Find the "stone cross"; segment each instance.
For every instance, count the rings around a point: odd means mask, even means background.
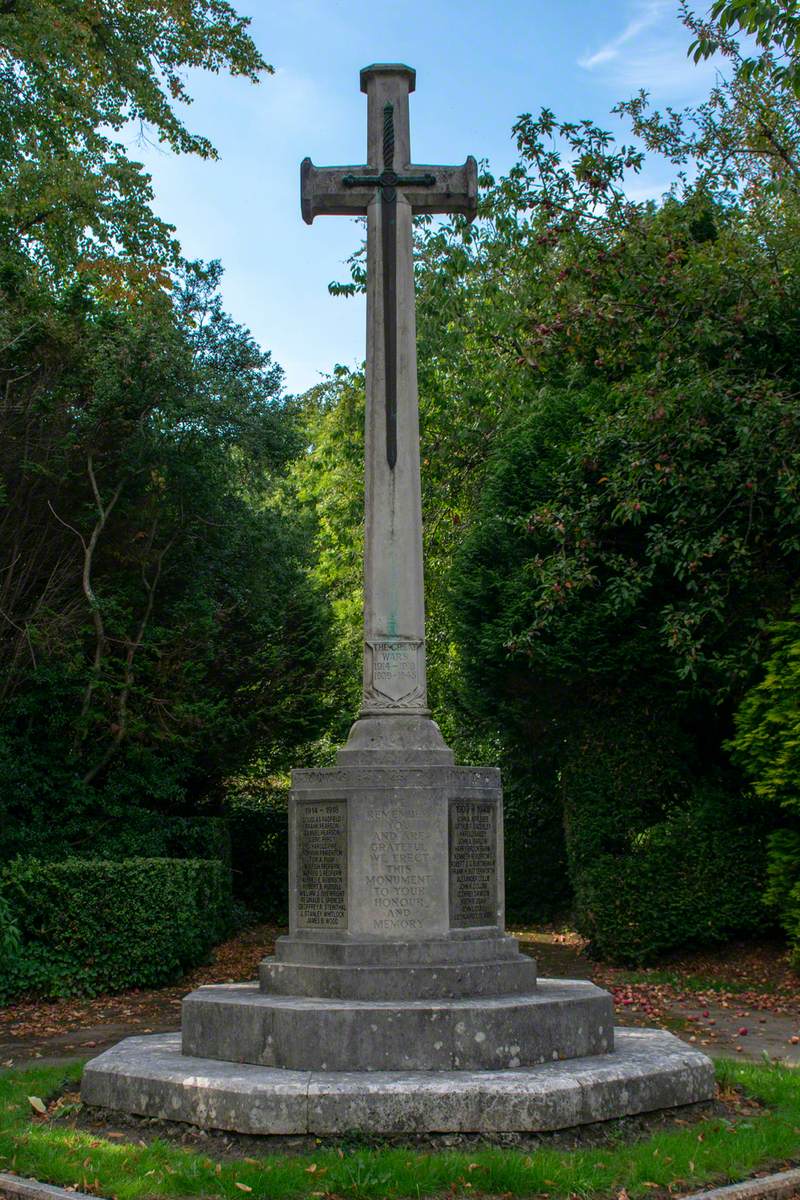
[[[424,641],[424,609],[412,218],[415,213],[461,213],[472,219],[477,211],[477,166],[472,156],[461,166],[416,166],[411,163],[408,96],[415,86],[415,70],[401,64],[374,64],[361,71],[361,90],[368,96],[368,144],[366,165],[316,168],[307,157],[301,165],[301,198],[303,219],[310,224],[316,215],[367,215],[367,345],[366,368],[364,676],[361,718],[404,716],[428,717]]]
[[[184,999],[180,1047],[172,1034],[127,1040],[89,1064],[81,1082],[84,1103],[247,1133],[334,1136],[353,1129],[375,1135],[414,1131],[492,1132],[550,1130],[708,1100],[715,1092],[711,1060],[660,1030],[621,1030],[615,1043],[612,997],[585,980],[537,980],[537,966],[504,931],[502,788],[498,768],[458,766],[425,707],[421,538],[411,219],[414,210],[475,212],[476,168],[471,158],[460,168],[410,166],[407,99],[415,74],[405,66],[381,65],[362,71],[362,87],[369,96],[369,165],[355,168],[303,168],[303,213],[309,221],[320,212],[368,213],[368,254],[366,662],[364,708],[334,766],[294,769],[289,804],[289,932],[259,966],[259,984],[203,986]]]

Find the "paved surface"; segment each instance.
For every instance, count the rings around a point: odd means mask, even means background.
[[[776,1013],[768,1009],[746,1007],[737,1003],[735,997],[723,1004],[696,998],[687,992],[685,1001],[667,1004],[657,1016],[617,1002],[615,1022],[623,1026],[661,1025],[713,1057],[742,1058],[747,1061],[763,1061],[765,1056],[791,1066],[800,1066],[800,1009],[789,1013]],[[614,975],[624,981],[625,971],[611,972],[586,957],[574,945],[555,942],[545,937],[529,937],[520,944],[522,949],[536,957],[540,975],[593,979],[602,986],[613,986]]]
[[[791,1200],[800,1194],[800,1168],[786,1171],[698,1193],[683,1200]]]
[[[83,1028],[45,1037],[32,1037],[16,1038],[8,1035],[0,1041],[0,1071],[23,1066],[58,1066],[94,1056],[134,1033],[152,1032],[157,1033],[176,1032],[180,1026],[179,1018],[169,1022],[143,1028],[138,1024],[117,1022]]]

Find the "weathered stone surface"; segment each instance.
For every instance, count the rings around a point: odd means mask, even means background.
[[[293,936],[282,936],[276,940],[275,961],[283,963],[300,963],[327,966],[409,966],[454,963],[472,964],[493,960],[518,959],[520,952],[516,939],[507,934],[470,930],[454,930],[439,938],[408,940],[354,940],[299,933]]]
[[[395,941],[445,938],[452,929],[477,928],[500,933],[505,923],[502,840],[502,795],[498,771],[420,762],[411,757],[402,765],[349,765],[323,769],[294,771],[289,813],[290,931],[293,936],[325,935],[338,931],[352,938]],[[417,723],[421,718],[397,717],[396,722]]]
[[[182,1022],[184,1054],[295,1069],[365,1072],[396,1070],[504,1069],[604,1052],[612,1048],[613,1015],[610,996],[587,981],[544,980],[529,995],[447,1000],[369,1001],[270,996],[251,985],[223,985],[200,988],[184,999]]]
[[[714,1070],[709,1058],[661,1030],[617,1029],[613,1054],[499,1072],[481,1071],[370,1073],[299,1072],[183,1057],[178,1034],[156,1035],[126,1039],[88,1064],[83,1077],[82,1096],[84,1103],[107,1106],[142,1115],[186,1121],[206,1127],[260,1134],[339,1134],[356,1130],[369,1133],[432,1131],[445,1132],[486,1132],[551,1130],[707,1100],[714,1095]]]
[[[497,806],[490,800],[457,796],[450,799],[449,808],[449,913],[451,926],[462,928],[490,926],[498,920],[497,875],[498,849],[497,844],[498,822]]]
[[[366,1000],[417,1000],[496,996],[530,993],[536,985],[537,976],[535,960],[519,954],[515,959],[491,960],[475,963],[450,963],[409,966],[349,966],[285,963],[270,958],[259,964],[260,989],[268,995],[296,996]]]
[[[307,1099],[309,1076],[306,1072],[267,1071],[226,1063],[186,1058],[180,1054],[180,1034],[165,1034],[126,1039],[88,1064],[82,1078],[81,1093],[84,1102],[132,1113],[185,1122],[202,1127],[234,1130],[244,1133],[292,1134],[307,1129]]]
[[[337,751],[336,761],[338,766],[408,766],[412,763],[416,765],[452,766],[454,762],[453,752],[445,743],[437,724],[429,716],[411,715],[399,713],[387,721],[381,717],[362,716],[352,727],[346,746]]]
[[[442,937],[399,942],[358,939],[330,940],[315,937],[306,930],[278,940],[275,956],[264,960],[259,969],[261,991],[274,995],[369,1000],[414,1000],[523,994],[534,990],[537,976],[535,960],[520,953],[515,938],[482,929],[453,931]]]
[[[296,825],[297,861],[296,882],[296,907],[299,925],[328,929],[346,928],[348,912],[347,862],[348,857],[347,818],[347,800],[324,800],[300,805],[297,810]]]

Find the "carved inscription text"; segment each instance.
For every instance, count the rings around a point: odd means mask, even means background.
[[[297,805],[297,902],[298,924],[302,927],[335,929],[347,926],[347,803],[343,800],[303,803]]]
[[[413,932],[423,928],[430,914],[433,877],[430,850],[430,815],[425,808],[388,803],[368,808],[365,815],[372,829],[368,851],[368,865],[366,875],[368,902],[372,910],[371,927],[374,932]]]
[[[491,925],[497,923],[497,874],[496,805],[492,803],[456,799],[451,801],[449,818],[450,924],[456,928]]]
[[[366,681],[369,699],[392,707],[400,704],[412,706],[419,701],[421,684],[420,659],[423,642],[396,637],[388,637],[383,639],[367,640],[366,644],[368,670]]]

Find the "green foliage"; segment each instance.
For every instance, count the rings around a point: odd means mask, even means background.
[[[792,816],[800,819],[800,603],[796,603],[785,620],[777,622],[770,629],[769,654],[764,665],[764,676],[746,695],[736,715],[736,734],[730,745],[735,758],[748,776],[757,795],[781,805]]]
[[[773,833],[769,840],[769,854],[767,870],[768,883],[764,899],[776,912],[789,941],[792,963],[796,970],[800,970],[800,832],[796,829],[782,829]]]
[[[363,627],[364,409],[364,373],[352,373],[337,367],[330,379],[307,392],[302,401],[304,441],[310,451],[295,460],[290,477],[296,502],[307,512],[314,538],[311,554],[313,579],[331,606],[331,669],[325,701],[330,717],[326,735],[318,750],[322,762],[346,737],[350,722],[354,719],[360,698]]]
[[[710,56],[726,45],[732,28],[751,35],[763,53],[761,57],[744,59],[744,76],[748,81],[763,71],[764,52],[768,55],[770,64],[775,58],[776,79],[800,96],[800,11],[795,0],[715,0],[711,6],[708,21],[695,23],[695,39],[689,47],[689,54],[693,55],[695,62]]]
[[[73,819],[45,825],[26,822],[9,823],[3,845],[7,858],[32,857],[41,860],[56,860],[66,858],[97,858],[117,860],[129,858],[168,858],[215,859],[229,864],[231,860],[231,841],[227,820],[221,816],[183,816],[153,811],[136,804],[124,809],[106,809],[94,812],[79,809]]]
[[[732,936],[758,932],[769,923],[761,900],[766,866],[765,812],[734,792],[734,780],[694,780],[686,760],[687,738],[675,725],[676,714],[667,710],[647,710],[647,697],[624,696],[612,707],[603,723],[588,722],[570,748],[562,771],[569,866],[573,886],[576,923],[598,957],[621,963],[646,964],[677,948],[719,944]]]
[[[19,929],[11,910],[9,901],[0,886],[0,966],[5,970],[12,958],[18,954],[21,944]]]
[[[225,0],[162,1],[138,0],[121,5],[109,0],[97,0],[89,6],[77,0],[7,0],[0,12],[0,227],[3,243],[18,247],[38,262],[61,273],[90,262],[105,277],[165,281],[159,270],[178,255],[172,227],[155,216],[150,206],[153,197],[150,178],[114,137],[128,122],[151,132],[174,151],[212,157],[217,154],[208,139],[187,129],[178,106],[192,102],[186,83],[187,70],[227,71],[255,82],[268,67],[246,31],[250,20],[240,17]]]
[[[28,993],[47,998],[98,993],[165,984],[204,959],[210,948],[224,937],[230,926],[231,898],[230,869],[226,864],[214,860],[133,858],[117,861],[94,859],[67,859],[56,863],[20,858],[5,868],[2,878],[4,892],[22,937],[22,949],[11,957],[0,983],[0,1003]]]
[[[621,854],[602,853],[580,868],[574,868],[576,927],[590,939],[591,954],[613,963],[646,965],[683,949],[721,944],[737,936],[759,935],[769,924],[762,902],[766,857],[763,831],[754,832],[752,813],[730,814],[731,800],[722,793],[712,797],[700,793],[685,811],[678,811],[633,837]],[[576,802],[568,811],[570,819],[586,818],[586,806]],[[800,931],[800,888],[794,898],[795,933]]]
[[[256,764],[244,775],[228,781],[225,796],[233,869],[233,889],[236,900],[253,916],[261,920],[288,921],[288,789],[265,775],[263,764]]]
[[[785,620],[776,623],[770,628],[769,655],[765,662],[763,678],[747,693],[736,715],[736,734],[729,744],[735,759],[743,769],[757,795],[781,806],[788,827],[774,832],[769,843],[768,886],[764,899],[777,913],[789,939],[796,965],[800,966],[800,604],[795,603]]]
[[[317,694],[329,665],[323,640],[327,613],[320,593],[307,583],[308,525],[294,514],[282,481],[289,461],[301,443],[292,409],[280,396],[281,371],[220,308],[218,266],[186,268],[174,302],[139,306],[126,299],[112,300],[85,284],[54,295],[21,260],[10,260],[0,283],[0,320],[7,332],[0,376],[14,401],[4,411],[0,472],[7,501],[0,511],[3,625],[0,634],[0,817],[14,842],[85,847],[97,825],[123,823],[134,806],[180,813],[221,787],[221,780],[248,760],[257,744],[263,757],[281,766],[292,747],[314,737],[325,713]],[[62,820],[54,831],[50,814],[57,808]]]
[[[570,905],[571,891],[568,871],[561,799],[545,772],[538,779],[528,770],[520,770],[519,762],[510,754],[502,774],[504,814],[506,916],[509,923],[525,924],[535,920],[543,920],[562,915]],[[478,761],[473,752],[469,759]]]

